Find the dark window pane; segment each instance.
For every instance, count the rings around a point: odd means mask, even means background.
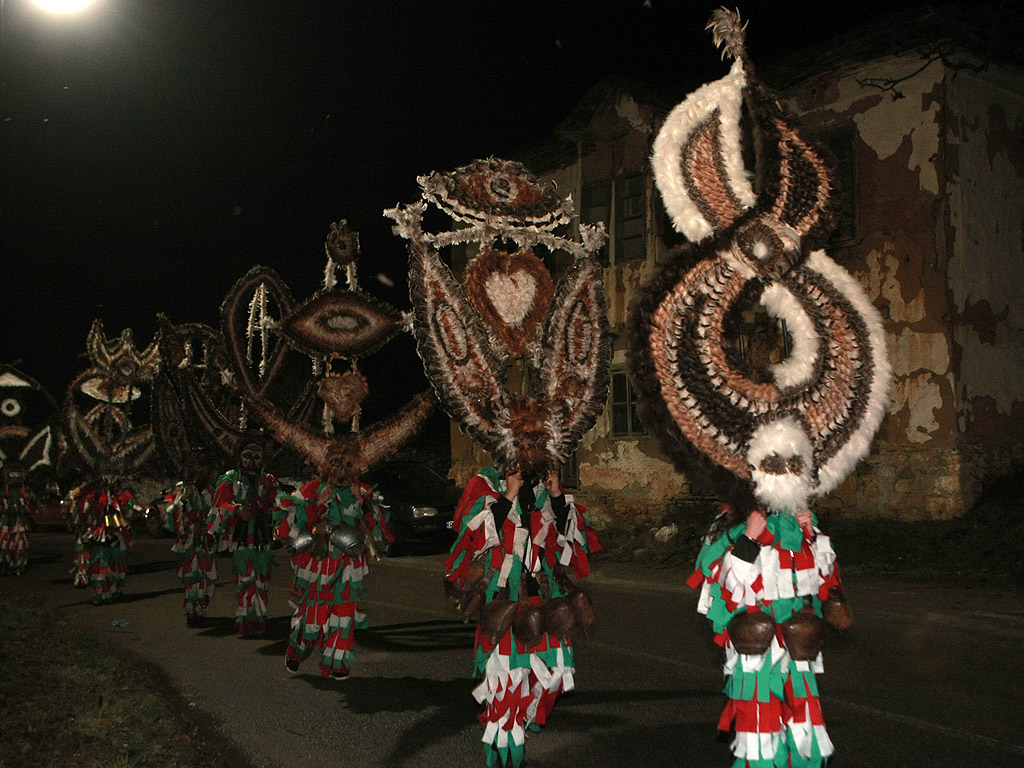
[[[604,205],[602,206],[593,206],[585,208],[581,211],[581,216],[584,223],[608,223],[610,219],[610,205]]]
[[[611,185],[609,180],[589,183],[583,186],[582,193],[581,208],[590,208],[599,206],[610,207],[611,199]]]
[[[628,434],[629,430],[628,407],[626,404],[613,404],[612,409],[612,430],[613,434]]]
[[[624,221],[620,224],[621,230],[621,235],[623,239],[641,238],[643,234],[643,219],[632,219]]]
[[[644,244],[642,238],[636,238],[623,241],[617,259],[619,261],[626,261],[640,259],[644,258]]]
[[[628,396],[628,381],[625,373],[617,372],[612,372],[612,399],[613,403],[626,403]]]
[[[635,398],[631,403],[630,418],[631,418],[630,427],[630,431],[635,434],[642,433],[645,431],[637,413],[637,404],[636,406]]]

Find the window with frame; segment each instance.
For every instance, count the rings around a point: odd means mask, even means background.
[[[567,489],[578,489],[580,484],[578,454],[574,451],[565,461],[560,468],[559,473],[560,484]]]
[[[625,369],[611,370],[611,431],[613,436],[626,436],[646,433],[637,413],[637,397]]]
[[[644,259],[646,254],[645,247],[645,183],[643,174],[638,173],[617,178],[615,182],[615,237],[616,241],[615,256],[615,263]]]
[[[781,363],[789,358],[791,347],[791,340],[785,320],[773,317],[760,303],[755,303],[739,312],[732,332],[727,335],[726,354],[732,366],[744,371],[767,371],[770,366]]]

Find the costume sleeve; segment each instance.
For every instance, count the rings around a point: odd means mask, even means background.
[[[489,549],[499,546],[501,542],[492,509],[502,496],[496,482],[496,477],[477,474],[467,485],[457,505],[456,521],[459,526],[458,535],[445,565],[448,580],[456,582],[462,587],[466,572],[474,558]],[[504,515],[511,510],[511,501]]]
[[[745,523],[739,523],[714,538],[706,538],[697,559],[696,570],[687,581],[688,586],[700,590],[697,608],[698,612],[706,616],[712,623],[718,643],[724,642],[724,630],[734,613],[739,612],[739,603],[728,593],[724,593],[722,582],[725,573],[737,565],[748,567],[747,577],[751,576],[757,567],[732,554],[733,544],[742,534],[745,529]]]
[[[513,502],[504,496],[501,496],[490,505],[490,510],[494,520],[494,524],[496,529],[500,530],[504,522],[507,518],[512,509]]]
[[[239,506],[236,501],[233,477],[226,475],[221,478],[211,506],[207,521],[207,533],[218,534],[230,535],[236,521]]]
[[[164,503],[161,516],[165,529],[172,532],[179,532],[183,529],[182,522],[182,518],[184,502],[185,486],[183,482],[179,482],[171,489],[166,492],[163,497]]]
[[[589,556],[602,548],[594,528],[586,516],[586,507],[576,503],[572,495],[567,494],[557,497],[550,497],[545,490],[538,494],[539,511],[531,517],[531,534],[535,563],[534,571],[541,567],[551,571],[557,564],[572,569],[575,579],[590,576]],[[563,516],[564,523],[558,519]]]
[[[389,526],[389,509],[382,504],[383,498],[375,488],[367,484],[357,481],[357,485],[362,499],[363,520],[366,527],[377,541],[384,542],[393,542],[395,537]]]
[[[556,527],[559,533],[565,533],[568,517],[569,509],[564,495],[550,497],[552,507],[555,517]]]
[[[815,562],[820,582],[818,590],[818,596],[821,601],[827,599],[830,591],[835,588],[842,591],[842,587],[836,554],[832,547],[830,537],[822,534],[815,524],[816,535],[813,546],[815,555]]]

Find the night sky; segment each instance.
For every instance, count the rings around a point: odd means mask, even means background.
[[[715,4],[684,0],[543,2],[342,0],[319,2],[101,0],[75,17],[52,17],[25,0],[2,0],[2,298],[0,302],[0,362],[18,360],[59,399],[71,377],[84,368],[84,341],[93,318],[102,318],[109,336],[131,326],[140,347],[152,339],[157,311],[178,322],[218,323],[218,306],[231,284],[256,263],[276,268],[300,300],[318,288],[324,262],[323,241],[331,222],[345,217],[362,235],[362,288],[404,309],[404,241],[393,236],[381,209],[417,199],[416,175],[450,169],[478,157],[503,156],[544,139],[587,91],[611,73],[659,86],[673,102],[695,87],[728,71],[702,28]],[[828,3],[745,2],[739,9],[750,22],[747,45],[755,62],[765,61],[876,18],[892,2]],[[397,283],[392,289],[372,279],[382,271]]]

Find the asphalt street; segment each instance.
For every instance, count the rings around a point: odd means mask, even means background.
[[[290,615],[287,558],[281,549],[272,582],[268,636],[244,640],[233,633],[234,601],[230,558],[219,558],[220,580],[206,628],[187,629],[182,615],[170,539],[136,538],[124,599],[113,606],[92,607],[86,591],[72,589],[69,573],[73,538],[62,531],[32,534],[29,572],[19,579],[4,579],[2,586],[60,611],[75,624],[161,667],[195,709],[208,716],[261,767],[330,766],[446,768],[484,766],[471,679],[472,626],[462,623],[440,589],[442,552],[418,551],[372,564],[364,607],[372,628],[359,633],[352,677],[344,681],[321,680],[312,658],[293,676],[283,664]],[[825,674],[819,678],[826,721],[837,750],[829,768],[976,766],[1016,768],[1024,764],[1024,595],[1009,589],[940,587],[866,578],[846,578],[846,590],[857,619],[852,631],[832,634],[825,647]],[[642,565],[605,562],[598,555],[589,584],[600,622],[577,642],[576,691],[562,697],[546,727],[526,742],[529,768],[562,766],[645,767],[730,766],[732,756],[714,728],[722,707],[721,653],[695,609],[696,594],[684,585],[685,569],[656,569]]]

